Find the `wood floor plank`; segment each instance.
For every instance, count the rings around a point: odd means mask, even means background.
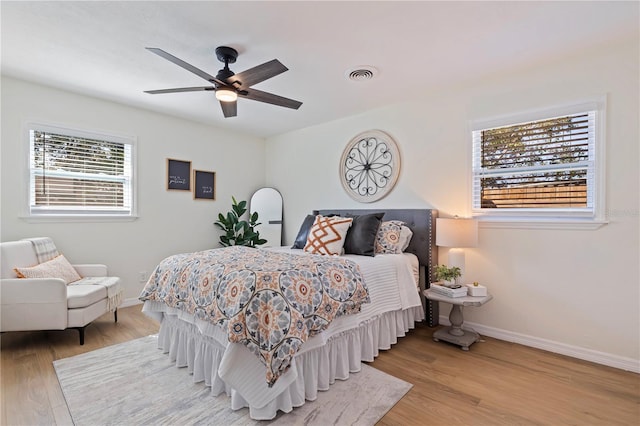
[[[423,364],[417,358],[405,357],[405,343],[402,339],[387,355],[381,355],[371,366],[408,381],[421,383],[413,387],[427,387],[436,391],[423,393],[422,407],[412,409],[415,416],[422,410],[426,424],[443,425],[495,425],[504,424],[585,425],[640,424],[640,380],[637,374],[623,371],[495,339],[485,338],[483,343],[476,343],[468,353],[455,346],[431,341],[432,329],[420,327],[411,334],[436,360]],[[381,424],[403,424],[408,407],[403,403],[418,394],[406,395],[386,416]],[[393,363],[397,358],[410,362],[409,366]],[[413,371],[414,381],[406,377],[408,371]]]
[[[68,408],[65,401],[65,404],[52,407],[55,423],[56,426],[74,426],[74,424]]]
[[[21,405],[28,406],[30,410],[23,410],[8,404],[7,420],[9,424],[36,425],[34,424],[50,424],[54,423],[53,413],[44,384],[46,372],[41,369],[37,359],[37,354],[35,353],[21,357],[14,362],[9,376],[13,376],[15,381],[2,392],[12,399],[20,401]]]
[[[383,351],[370,365],[413,384],[413,388],[380,420],[379,425],[472,425],[477,426],[546,425],[565,425],[598,426],[640,424],[640,375],[490,338],[474,344],[467,353],[454,345],[431,340],[434,329],[419,325],[389,351]],[[118,323],[114,323],[112,314],[103,315],[86,328],[85,346],[78,345],[78,333],[74,330],[43,332],[4,333],[0,337],[0,410],[0,424],[5,425],[68,425],[72,422],[52,365],[52,361],[157,333],[159,325],[144,315],[139,305],[119,310]]]

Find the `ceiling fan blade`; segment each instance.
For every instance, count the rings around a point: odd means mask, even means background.
[[[180,92],[203,91],[215,91],[215,87],[208,86],[210,87],[187,87],[181,88],[165,89],[155,90],[143,91],[146,93],[153,94],[176,93]]]
[[[221,101],[219,102],[223,112],[225,118],[233,117],[237,116],[237,101],[227,102],[223,102]]]
[[[302,102],[283,97],[270,93],[253,89],[245,90],[238,91],[238,96],[248,99],[267,103],[275,105],[294,109],[298,109],[302,104]]]
[[[270,61],[236,74],[228,78],[227,83],[232,84],[238,82],[241,89],[247,89],[253,85],[278,75],[288,70],[289,69],[276,59]]]
[[[168,53],[161,49],[157,48],[151,48],[147,47],[146,49],[189,71],[210,82],[224,85],[225,83],[213,76],[186,62]]]

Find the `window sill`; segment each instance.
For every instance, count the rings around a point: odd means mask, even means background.
[[[518,218],[503,218],[477,217],[480,228],[524,229],[572,230],[596,230],[609,223],[608,221],[600,220],[585,220],[573,219],[551,218],[546,219]]]
[[[129,222],[137,220],[139,216],[135,215],[120,216],[116,215],[44,215],[40,216],[35,215],[31,216],[22,216],[21,219],[29,223],[96,223],[119,222]]]

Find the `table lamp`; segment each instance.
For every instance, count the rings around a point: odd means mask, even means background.
[[[462,275],[464,275],[465,255],[463,248],[472,247],[476,247],[478,243],[478,224],[476,220],[459,218],[457,216],[453,218],[436,218],[436,245],[442,247],[448,247],[452,249],[449,252],[449,267],[458,266],[461,270]]]

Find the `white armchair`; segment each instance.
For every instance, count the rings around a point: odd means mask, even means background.
[[[79,330],[80,344],[84,344],[85,327],[94,320],[110,310],[114,312],[114,319],[117,323],[117,309],[122,295],[119,277],[108,277],[107,266],[99,264],[72,265],[83,279],[69,285],[61,278],[19,278],[14,268],[31,267],[39,264],[34,246],[31,241],[0,242],[0,332],[43,330],[60,330],[71,328]]]

